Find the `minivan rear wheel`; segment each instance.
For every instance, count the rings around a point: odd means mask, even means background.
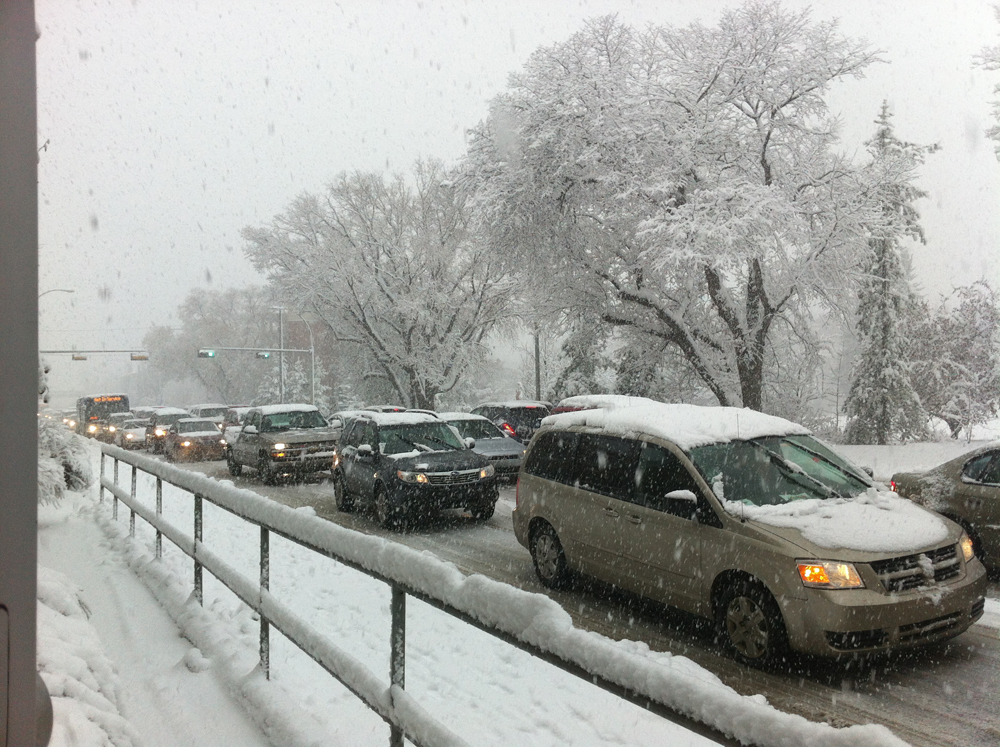
[[[719,601],[717,622],[720,635],[734,657],[744,663],[760,667],[770,667],[785,657],[787,650],[787,636],[779,608],[771,594],[760,585],[749,580],[741,580],[729,586],[723,593]]]
[[[530,551],[537,575],[542,584],[550,588],[556,589],[565,587],[569,581],[570,575],[561,543],[556,532],[550,524],[544,524],[531,534]]]

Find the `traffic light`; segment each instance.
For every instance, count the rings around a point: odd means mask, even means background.
[[[255,354],[257,358],[262,359],[269,359],[272,354],[268,351],[257,351]]]
[[[133,352],[130,356],[132,361],[145,361],[149,359],[148,353]]]
[[[198,354],[198,358],[214,358],[217,352],[213,349],[199,349]]]

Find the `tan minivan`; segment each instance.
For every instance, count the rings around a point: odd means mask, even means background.
[[[797,424],[746,409],[664,404],[645,399],[622,406],[550,415],[530,442],[519,478],[513,524],[517,540],[530,550],[539,579],[549,587],[563,586],[575,571],[716,621],[721,639],[739,660],[763,665],[778,662],[789,648],[809,654],[839,656],[935,642],[960,634],[983,614],[986,573],[962,527],[891,493]]]

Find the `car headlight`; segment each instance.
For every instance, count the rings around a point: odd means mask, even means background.
[[[798,571],[804,587],[826,589],[839,589],[864,588],[864,584],[853,563],[837,561],[809,560],[811,561],[798,561]]]
[[[95,425],[92,425],[88,426],[88,432],[93,433],[95,433],[98,429],[99,428]]]
[[[128,433],[129,434],[125,434],[125,438],[128,439],[132,439],[134,438],[134,434]]]
[[[154,433],[155,433],[155,436],[160,437],[166,436],[165,435],[166,431],[163,430],[159,428],[157,428]]]
[[[285,449],[286,448],[286,444],[282,443],[276,443],[272,446],[272,450],[277,451],[281,451]]]
[[[397,472],[397,476],[402,482],[412,483],[427,484],[429,481],[427,475],[421,472],[413,472],[398,470]]]
[[[968,535],[963,533],[963,534],[958,543],[961,549],[965,562],[971,561],[975,555],[973,541]]]
[[[485,467],[481,469],[479,475],[480,479],[485,479],[494,475],[495,471],[494,465],[490,464]]]
[[[339,453],[334,452],[332,459],[332,469],[336,469],[339,465],[340,461]]]
[[[227,445],[227,442],[224,438],[219,440],[220,445]]]
[[[109,426],[108,428],[109,432],[113,433],[117,431],[116,430],[115,426]]]
[[[182,446],[187,447],[191,446],[191,442],[189,441],[183,441],[181,444]]]

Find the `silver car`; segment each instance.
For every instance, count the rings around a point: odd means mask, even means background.
[[[454,412],[438,413],[438,417],[457,429],[462,439],[474,439],[473,451],[486,457],[495,468],[498,479],[515,479],[520,469],[525,451],[525,445],[518,440],[508,436],[486,417],[470,413]]]

